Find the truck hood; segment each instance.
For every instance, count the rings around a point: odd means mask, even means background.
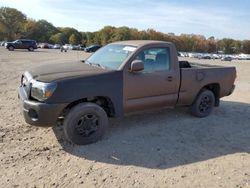
[[[100,67],[93,66],[80,62],[73,62],[71,63],[53,64],[45,65],[34,68],[29,71],[28,72],[32,75],[33,79],[43,82],[49,83],[55,81],[68,79],[78,77],[85,77],[90,76],[107,73],[108,72],[112,72],[109,70],[100,68]]]

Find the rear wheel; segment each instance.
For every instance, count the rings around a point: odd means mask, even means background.
[[[13,46],[9,46],[8,49],[10,51],[14,51],[14,47]]]
[[[195,101],[191,107],[191,112],[194,116],[201,117],[205,117],[209,115],[212,111],[213,108],[215,104],[215,97],[213,92],[209,90],[203,89],[197,97]]]
[[[98,141],[103,135],[105,131],[108,126],[108,118],[106,112],[99,106],[93,103],[81,103],[83,104],[79,104],[72,109],[66,116],[63,125],[64,123],[64,132],[67,139],[73,143],[79,145],[83,145],[92,143]]]

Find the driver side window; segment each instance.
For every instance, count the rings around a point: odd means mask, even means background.
[[[164,71],[169,70],[170,68],[170,52],[169,48],[150,48],[140,52],[136,57],[137,60],[141,60],[144,64],[144,68],[143,72],[148,73],[146,72]]]

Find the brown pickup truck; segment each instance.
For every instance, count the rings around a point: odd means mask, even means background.
[[[112,43],[103,47],[93,54],[86,60],[81,62],[56,64],[43,66],[25,72],[22,76],[19,91],[19,96],[21,103],[24,116],[27,123],[38,126],[52,126],[62,122],[66,137],[72,142],[76,144],[86,144],[94,142],[100,139],[108,125],[108,117],[118,117],[130,112],[166,107],[185,106],[189,106],[192,114],[198,117],[204,117],[210,114],[214,106],[219,106],[220,98],[231,94],[235,88],[234,83],[236,76],[236,71],[234,67],[227,67],[193,64],[183,61],[178,61],[176,48],[172,43],[157,41],[125,41]]]

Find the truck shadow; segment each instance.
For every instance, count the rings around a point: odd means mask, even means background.
[[[130,115],[123,118],[112,120],[110,122],[111,126],[101,141],[90,145],[82,146],[72,145],[66,141],[63,134],[62,127],[55,127],[53,130],[59,142],[66,152],[76,156],[90,160],[118,165],[133,165],[147,168],[164,169],[192,163],[206,160],[230,154],[239,153],[250,153],[250,104],[235,102],[222,101],[220,107],[215,109],[212,115],[206,118],[198,118],[190,116],[187,108],[171,109],[167,109]]]

